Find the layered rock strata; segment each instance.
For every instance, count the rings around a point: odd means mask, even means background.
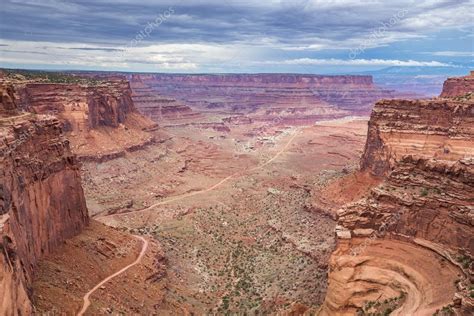
[[[338,213],[340,225],[349,230],[355,236],[383,228],[413,239],[418,238],[436,243],[440,246],[461,252],[465,250],[474,254],[474,239],[472,239],[474,220],[473,212],[474,208],[474,157],[461,159],[456,161],[416,158],[412,156],[405,156],[397,165],[381,186],[372,189],[368,198],[361,200],[342,209]]]
[[[200,117],[199,113],[194,112],[190,107],[180,102],[173,98],[164,96],[143,82],[139,75],[132,75],[130,78],[130,84],[133,92],[132,95],[133,100],[138,110],[143,114],[156,122],[166,124],[173,124],[174,122],[189,121]]]
[[[68,128],[76,131],[93,129],[103,126],[118,127],[120,124],[125,122],[126,116],[134,111],[134,107],[131,97],[131,92],[127,82],[123,81],[111,81],[95,86],[83,86],[75,84],[39,83],[28,83],[17,86],[20,104],[24,109],[34,113],[43,114],[56,114],[63,118]]]
[[[433,99],[431,100],[383,100],[376,103],[369,122],[368,138],[362,160],[362,169],[371,171],[374,175],[381,176],[390,171],[404,155],[415,155],[420,157],[454,161],[465,157],[474,156],[474,150],[471,143],[474,136],[474,109],[471,102],[448,99]]]
[[[311,124],[318,120],[341,117],[349,115],[368,115],[375,100],[386,97],[393,97],[397,95],[394,91],[380,89],[372,83],[372,76],[327,76],[288,74],[246,74],[200,75],[154,74],[138,74],[130,77],[132,81],[145,85],[157,93],[178,100],[198,112],[203,111],[225,115],[246,114],[251,115],[253,120],[270,121],[283,124]]]
[[[26,315],[32,312],[30,300],[31,292],[30,288],[35,267],[39,259],[48,254],[66,239],[79,233],[88,222],[86,204],[81,184],[78,162],[69,147],[69,143],[63,135],[60,121],[54,117],[17,112],[12,86],[1,83],[0,91],[2,96],[0,107],[0,220],[1,245],[0,274],[0,315]]]
[[[70,140],[73,151],[82,159],[110,157],[114,157],[131,148],[144,145],[153,141],[153,136],[146,131],[156,129],[157,125],[140,114],[133,103],[131,90],[128,82],[122,77],[121,79],[99,80],[92,81],[88,84],[33,82],[15,82],[17,92],[16,99],[21,109],[38,114],[56,115],[63,123],[65,132]]]
[[[474,101],[461,80],[461,89],[445,83],[442,95],[451,97],[417,101],[395,100],[384,100],[377,103],[372,113],[365,150],[361,163],[362,169],[385,179],[380,185],[372,189],[367,197],[345,206],[337,212],[338,222],[336,232],[339,242],[330,262],[329,285],[325,302],[320,312],[321,315],[364,315],[378,312],[393,315],[430,315],[444,313],[471,314],[474,310],[473,289],[472,291],[474,242]]]
[[[448,78],[444,83],[442,92],[440,96],[445,98],[454,97],[461,97],[469,93],[473,93],[474,89],[474,71],[471,71],[469,76]]]

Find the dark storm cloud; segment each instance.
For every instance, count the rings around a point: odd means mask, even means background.
[[[369,5],[363,5],[358,1],[311,1],[299,0],[283,2],[269,1],[214,1],[210,0],[196,1],[108,1],[104,0],[94,1],[81,0],[77,1],[44,0],[30,1],[18,1],[9,0],[3,1],[0,11],[0,20],[1,38],[11,40],[88,43],[107,45],[123,43],[135,37],[143,28],[170,7],[174,9],[174,15],[154,30],[152,35],[143,40],[143,45],[148,41],[156,43],[184,42],[188,43],[201,42],[222,43],[255,41],[263,37],[273,37],[278,43],[292,45],[303,45],[312,42],[316,39],[338,41],[366,34],[373,28],[388,20],[400,10],[407,10],[405,18],[414,17],[421,13],[468,4],[469,0],[445,1],[427,1],[408,6],[406,2],[383,2],[371,1]],[[400,23],[393,28],[411,33],[419,30],[416,25]]]
[[[325,65],[347,66],[390,65],[444,65],[452,61],[465,61],[469,47],[469,40],[459,40],[472,34],[473,21],[469,15],[474,0],[289,0],[105,0],[2,0],[0,11],[0,46],[10,46],[0,52],[0,63],[7,65],[33,65],[37,66],[70,64],[89,68],[134,70],[203,71],[223,72],[232,71],[301,71],[303,64],[305,73],[312,64],[315,68]],[[432,56],[422,52],[436,52]],[[412,60],[414,55],[420,60]]]

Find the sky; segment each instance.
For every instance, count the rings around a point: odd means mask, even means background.
[[[290,0],[286,1],[268,0],[115,0],[0,0],[0,67],[7,68],[134,71],[142,72],[227,73],[265,72],[332,73],[370,71],[393,66],[404,67],[439,67],[454,68],[474,64],[474,0],[420,0],[416,1],[344,0]]]

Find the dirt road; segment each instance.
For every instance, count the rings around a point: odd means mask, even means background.
[[[148,247],[148,241],[142,237],[134,235],[135,238],[140,239],[143,243],[142,249],[136,260],[132,263],[104,279],[99,283],[92,289],[84,295],[83,300],[84,301],[83,306],[81,310],[77,315],[78,316],[82,316],[87,310],[91,303],[90,300],[90,295],[92,294],[98,289],[106,283],[115,277],[121,274],[137,264],[141,261]]]
[[[115,214],[105,215],[96,217],[96,219],[119,216],[124,215],[131,213],[135,214],[148,211],[156,207],[187,198],[209,192],[218,188],[236,176],[245,172],[239,171],[221,180],[221,181],[206,189],[201,190],[188,193],[170,198],[163,201],[158,202],[146,208],[139,210],[121,213]],[[248,170],[252,172],[262,169],[271,163],[278,158],[281,154],[285,152],[299,133],[299,130],[296,130],[289,140],[281,150],[276,153],[273,157],[264,163]]]

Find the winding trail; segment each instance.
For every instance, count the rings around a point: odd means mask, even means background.
[[[137,264],[141,261],[148,247],[148,241],[140,236],[134,235],[135,238],[142,240],[143,244],[142,250],[135,261],[118,271],[104,279],[88,292],[84,295],[83,300],[84,301],[82,309],[76,316],[83,316],[87,310],[91,303],[90,300],[90,296],[103,285],[115,277],[121,274]],[[216,189],[242,172],[236,172],[231,175],[223,179],[209,188],[173,197],[169,199],[154,204],[144,209],[136,211],[132,211],[133,214],[150,210],[157,206],[166,204],[193,196],[209,192]],[[273,157],[264,163],[248,170],[250,171],[254,171],[262,169],[271,163],[286,151],[298,134],[300,130],[296,130],[289,140],[282,149],[277,152]],[[101,218],[124,215],[131,212],[114,214],[96,217]]]
[[[130,268],[141,262],[142,259],[145,254],[149,244],[147,240],[141,236],[133,235],[135,238],[140,239],[143,243],[142,249],[136,260],[132,263],[128,265],[120,270],[109,276],[104,279],[88,292],[84,295],[83,300],[84,301],[83,306],[81,310],[77,315],[78,316],[82,316],[87,310],[91,303],[89,298],[91,294],[92,294],[104,284],[106,283],[115,277],[121,274]]]
[[[206,189],[201,190],[188,193],[170,198],[166,200],[158,202],[146,208],[139,210],[126,212],[122,213],[105,215],[96,217],[97,219],[125,215],[131,213],[135,214],[148,211],[158,206],[164,205],[173,202],[181,200],[189,197],[198,195],[209,192],[218,188],[242,172],[240,171],[234,173],[223,179],[217,183]],[[277,159],[280,155],[284,153],[299,133],[299,130],[296,130],[292,136],[282,149],[276,153],[273,157],[264,163],[248,170],[253,172],[254,171],[262,169]]]

